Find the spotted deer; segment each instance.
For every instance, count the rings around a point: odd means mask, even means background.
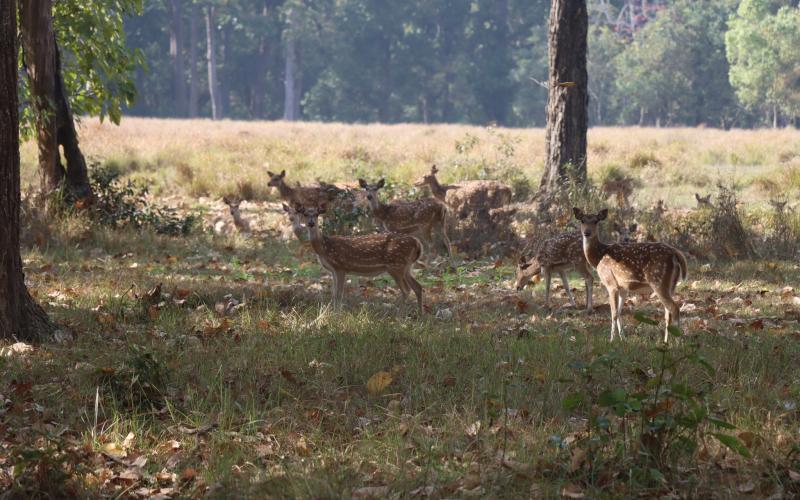
[[[549,308],[551,274],[555,272],[560,275],[564,287],[567,292],[569,300],[573,307],[577,307],[567,279],[567,271],[574,267],[584,278],[585,282],[587,299],[587,311],[593,311],[592,298],[593,277],[586,261],[584,254],[581,235],[577,232],[567,232],[545,240],[542,246],[534,256],[521,256],[518,263],[515,284],[516,291],[521,291],[531,280],[535,276],[543,274],[545,282],[545,306]]]
[[[432,165],[430,173],[423,175],[423,177],[414,184],[417,187],[428,187],[435,198],[443,203],[447,203],[446,199],[448,190],[458,189],[458,186],[454,185],[444,185],[439,182],[437,178],[437,175],[439,171],[436,165]]]
[[[634,189],[634,180],[629,177],[620,177],[622,178],[610,179],[606,179],[601,186],[601,192],[604,198],[607,199],[613,196],[620,208],[630,207],[630,197],[633,193]]]
[[[705,196],[701,196],[697,193],[695,193],[695,197],[697,204],[697,208],[712,208],[713,206],[711,199],[711,193]]]
[[[627,226],[623,224],[621,225],[615,222],[614,222],[612,226],[614,234],[616,234],[617,243],[621,244],[625,244],[639,241],[638,234],[638,226],[635,222]]]
[[[666,324],[664,342],[668,341],[670,325],[679,323],[679,309],[672,297],[678,282],[687,280],[688,268],[686,259],[682,252],[668,245],[660,243],[603,244],[598,237],[598,224],[607,218],[608,210],[604,209],[596,214],[585,214],[578,208],[573,208],[575,218],[579,221],[583,240],[583,248],[586,259],[596,269],[601,280],[608,293],[611,313],[611,329],[610,340],[613,341],[617,331],[623,339],[623,333],[620,312],[629,291],[640,292],[653,291],[664,305]]]
[[[296,204],[307,207],[314,206],[319,206],[324,203],[334,202],[340,191],[336,186],[328,184],[322,184],[318,186],[301,186],[291,187],[285,181],[286,171],[282,170],[280,174],[266,171],[270,178],[268,182],[268,186],[277,188],[282,199],[290,204]]]
[[[283,202],[282,207],[284,211],[287,215],[289,219],[293,233],[298,240],[305,243],[305,231],[302,222],[303,214],[294,208],[289,206]]]
[[[242,217],[240,209],[241,200],[228,198],[229,197],[223,197],[223,201],[228,207],[236,227],[240,232],[247,233],[251,232],[251,228],[249,222]]]
[[[411,274],[411,269],[422,255],[422,244],[418,239],[412,236],[393,233],[381,233],[363,236],[326,236],[321,234],[318,223],[319,215],[325,213],[325,208],[307,208],[296,206],[295,210],[302,215],[308,230],[309,241],[321,265],[330,272],[333,278],[333,302],[335,307],[341,306],[346,278],[348,274],[359,276],[374,276],[384,273],[389,274],[396,282],[401,292],[401,299],[404,303],[410,290],[414,290],[417,300],[418,311],[422,313],[423,290],[421,286]]]
[[[419,237],[425,246],[426,252],[429,256],[433,241],[432,232],[438,233],[447,251],[448,257],[452,258],[451,246],[446,227],[448,210],[446,205],[433,198],[424,198],[413,201],[395,201],[388,203],[380,202],[378,191],[385,186],[384,178],[374,184],[369,184],[363,179],[359,179],[359,184],[366,192],[366,197],[376,221],[383,231],[414,235]]]

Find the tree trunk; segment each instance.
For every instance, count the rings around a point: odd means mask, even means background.
[[[169,0],[169,8],[171,16],[170,35],[170,56],[172,61],[173,81],[173,93],[177,116],[183,117],[187,115],[188,109],[188,100],[185,76],[184,40],[183,21],[183,0]]]
[[[198,114],[198,91],[199,77],[197,69],[197,46],[199,41],[198,36],[199,12],[199,8],[196,3],[192,3],[190,13],[190,38],[189,57],[190,71],[189,92],[188,113],[190,118],[195,118]]]
[[[285,75],[284,85],[285,89],[284,116],[284,120],[291,121],[299,120],[300,116],[299,102],[300,96],[300,83],[298,63],[297,42],[294,34],[290,33],[287,37],[286,42]]]
[[[220,116],[229,116],[230,110],[230,92],[228,82],[230,76],[227,67],[230,62],[230,49],[232,30],[232,24],[226,23],[221,32],[221,42],[220,53],[221,57],[218,75],[218,80],[220,96]]]
[[[93,194],[89,181],[86,161],[80,149],[77,132],[63,79],[60,52],[54,37],[53,44],[56,62],[55,85],[57,132],[58,144],[62,147],[66,164],[66,175],[67,185],[71,193],[76,199],[91,198]]]
[[[586,65],[588,20],[585,0],[553,0],[549,22],[549,95],[547,111],[546,145],[547,151],[545,170],[541,182],[542,190],[552,193],[560,188],[569,174],[580,181],[586,181],[587,124],[588,116],[588,81]]]
[[[0,338],[39,341],[49,338],[53,333],[55,328],[43,310],[34,302],[25,285],[20,252],[20,177],[18,96],[17,91],[17,60],[18,52],[16,36],[17,31],[16,1],[1,1],[0,6],[0,225],[3,229],[0,233]]]
[[[47,195],[60,187],[65,176],[64,170],[60,164],[56,131],[55,94],[55,83],[56,61],[54,52],[52,14],[53,0],[21,0],[20,5],[21,36],[25,60],[25,66],[29,82],[37,134],[38,158],[42,195]]]
[[[258,41],[257,57],[254,68],[256,73],[251,98],[251,116],[256,119],[260,119],[265,117],[265,101],[267,93],[268,48],[268,38],[266,33],[262,32],[259,36]],[[261,12],[261,16],[266,20],[268,16],[268,2],[265,0]]]
[[[208,78],[209,89],[212,111],[212,119],[215,120],[221,119],[221,106],[217,78],[216,55],[216,51],[214,34],[215,28],[215,6],[207,6],[205,12],[206,35],[207,41],[207,56]]]

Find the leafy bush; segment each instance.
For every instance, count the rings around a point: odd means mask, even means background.
[[[90,181],[95,197],[91,210],[93,217],[101,224],[116,228],[127,227],[141,228],[148,227],[153,229],[158,233],[176,236],[188,234],[198,219],[193,215],[180,216],[175,209],[155,204],[149,199],[147,187],[128,180],[123,183],[120,179],[120,175],[116,169],[103,166],[94,166],[91,172]]]

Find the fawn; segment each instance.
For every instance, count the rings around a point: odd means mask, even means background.
[[[532,258],[521,256],[518,264],[515,285],[516,290],[520,291],[529,283],[532,278],[540,273],[544,275],[545,285],[545,304],[549,309],[549,302],[551,275],[554,271],[559,273],[570,302],[573,307],[577,307],[567,279],[567,271],[573,267],[584,277],[587,297],[587,311],[593,311],[592,298],[593,277],[589,269],[584,254],[581,235],[576,232],[567,232],[545,240],[540,250]]]
[[[682,252],[671,246],[661,243],[653,243],[603,244],[598,237],[598,224],[607,218],[608,210],[604,209],[596,214],[585,214],[578,208],[573,208],[574,216],[580,223],[586,260],[596,269],[600,278],[608,293],[612,320],[610,340],[614,340],[616,331],[622,340],[623,334],[620,312],[629,291],[644,292],[652,289],[664,306],[666,324],[664,342],[668,341],[670,324],[679,324],[679,309],[672,297],[678,282],[687,280],[688,268],[686,259]]]
[[[697,208],[712,208],[713,206],[711,199],[711,193],[703,197],[696,193],[695,192],[695,197],[697,204]]]
[[[423,187],[427,186],[430,190],[433,196],[442,203],[446,203],[446,195],[449,190],[458,189],[458,186],[454,185],[446,185],[440,184],[436,176],[439,171],[436,165],[432,165],[430,173],[426,174],[418,181],[414,185],[417,187]]]
[[[411,274],[411,269],[422,255],[422,244],[418,239],[412,236],[393,233],[381,233],[363,236],[344,237],[340,236],[326,236],[321,234],[318,224],[319,215],[325,213],[325,208],[306,208],[296,205],[295,210],[303,216],[308,231],[309,241],[321,265],[331,273],[333,278],[333,298],[334,308],[341,304],[347,274],[362,276],[375,276],[387,272],[396,282],[401,292],[401,299],[404,303],[410,290],[414,290],[417,300],[418,311],[422,313],[423,290],[421,286]]]
[[[638,234],[638,226],[635,222],[627,226],[618,224],[619,223],[614,222],[612,227],[614,232],[617,236],[617,243],[622,244],[632,243],[638,241],[637,232]]]
[[[241,200],[237,199],[231,199],[227,197],[223,197],[223,201],[228,207],[236,228],[241,232],[247,233],[251,232],[251,228],[249,222],[241,216],[240,208]]]
[[[363,179],[359,179],[359,184],[366,192],[366,196],[374,217],[382,230],[403,234],[411,234],[419,237],[425,246],[426,254],[429,254],[432,243],[432,232],[437,231],[447,251],[448,257],[452,259],[451,246],[446,227],[448,209],[446,205],[433,198],[424,198],[413,201],[396,201],[388,203],[383,203],[379,200],[378,191],[385,186],[384,178],[374,184],[369,184]]]

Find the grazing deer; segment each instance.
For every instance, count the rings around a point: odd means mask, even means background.
[[[592,312],[592,297],[593,277],[589,269],[584,254],[581,235],[576,232],[567,232],[546,240],[533,258],[521,256],[518,264],[515,285],[516,290],[520,291],[530,282],[532,278],[540,273],[544,275],[545,285],[545,306],[549,309],[549,302],[551,274],[556,271],[560,276],[571,304],[577,308],[572,292],[567,279],[567,271],[573,267],[584,277],[587,297],[587,311]]]
[[[401,300],[405,303],[409,290],[413,290],[417,299],[418,310],[422,314],[422,287],[411,274],[411,267],[418,261],[422,254],[422,244],[418,239],[412,236],[390,233],[381,233],[364,236],[345,237],[339,236],[325,236],[321,234],[318,224],[318,216],[325,212],[325,208],[305,208],[298,206],[294,209],[303,216],[308,232],[310,243],[321,265],[331,273],[333,278],[333,300],[335,308],[341,304],[347,274],[362,276],[375,276],[386,272],[394,279],[401,291]]]
[[[617,236],[617,243],[622,244],[626,244],[636,242],[638,241],[637,233],[638,231],[638,226],[635,222],[627,226],[618,224],[619,223],[614,222],[612,227],[614,232]]]
[[[436,165],[432,165],[430,173],[426,174],[418,181],[414,185],[417,187],[423,187],[427,186],[430,190],[433,196],[442,203],[447,203],[446,198],[448,190],[458,189],[458,186],[454,185],[446,185],[440,184],[436,176],[439,171]]]
[[[413,201],[396,201],[389,203],[381,203],[377,192],[386,185],[384,178],[374,184],[369,184],[363,179],[359,179],[359,184],[366,192],[366,196],[374,217],[382,230],[403,234],[410,234],[420,237],[428,255],[432,246],[432,232],[436,231],[440,236],[447,251],[448,257],[452,259],[451,246],[446,227],[448,210],[446,205],[433,198],[424,198]]]
[[[629,291],[644,292],[652,289],[664,306],[666,325],[664,339],[665,344],[668,339],[670,324],[679,324],[679,309],[672,297],[677,283],[687,279],[688,275],[687,261],[681,251],[662,243],[636,243],[607,245],[599,241],[597,224],[607,218],[608,210],[604,209],[595,215],[585,214],[578,208],[573,208],[574,216],[580,223],[586,260],[596,269],[600,278],[608,293],[612,324],[610,340],[613,341],[617,330],[622,340],[623,334],[620,312]]]
[[[270,178],[268,186],[277,188],[282,199],[290,204],[297,204],[303,206],[319,206],[323,203],[330,202],[334,202],[340,191],[336,186],[328,184],[322,184],[319,186],[299,186],[292,188],[285,181],[286,171],[283,169],[279,175],[269,171],[267,173]]]
[[[711,202],[711,194],[706,195],[705,197],[701,197],[698,193],[695,193],[695,197],[697,204],[697,208],[711,208],[714,206]]]
[[[611,179],[606,179],[601,186],[601,193],[605,199],[614,196],[619,207],[622,208],[629,206],[629,199],[634,190],[634,181],[629,177],[621,177],[623,178]]]
[[[240,210],[241,200],[235,199],[231,199],[227,197],[223,197],[223,201],[228,207],[236,227],[240,232],[247,233],[251,232],[251,228],[249,223],[247,220],[243,219]]]

